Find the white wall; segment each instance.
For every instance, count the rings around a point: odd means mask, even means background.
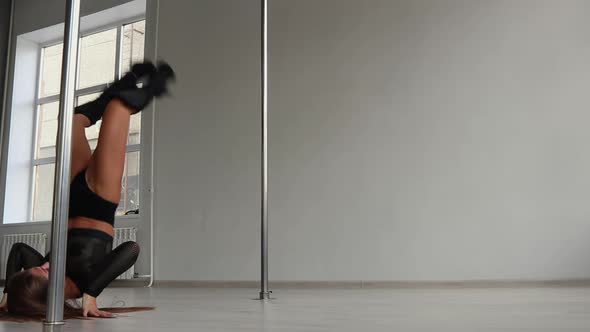
[[[426,280],[590,278],[590,129],[588,89],[590,81],[589,1],[577,0],[439,0],[272,0],[271,7],[270,183],[271,187],[271,278],[275,280]],[[156,275],[159,280],[254,280],[258,277],[259,171],[259,1],[251,0],[160,1],[158,55],[174,64],[179,76],[171,98],[157,103],[155,160]]]
[[[6,194],[4,205],[3,223],[7,224],[24,222],[30,219],[30,207],[32,180],[31,160],[33,156],[33,148],[35,117],[35,95],[37,87],[37,76],[39,57],[39,45],[19,36],[16,45],[16,54],[14,82],[14,87],[11,100],[11,114],[9,123],[10,129],[10,136],[8,144],[8,157],[6,187]]]

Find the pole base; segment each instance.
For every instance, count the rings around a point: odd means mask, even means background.
[[[271,297],[272,291],[268,291],[266,292],[260,292],[259,295],[259,300],[271,300]]]
[[[64,321],[50,322],[44,321],[43,324],[43,332],[62,332],[63,330],[64,325]]]

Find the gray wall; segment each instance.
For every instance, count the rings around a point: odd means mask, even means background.
[[[588,89],[590,82],[589,2],[581,0],[439,0],[273,0],[271,11],[270,183],[271,187],[271,278],[275,280],[429,280],[590,278],[590,142]],[[257,0],[160,1],[158,55],[174,64],[179,74],[172,98],[158,102],[155,126],[156,275],[159,280],[254,280],[258,277],[259,171],[259,12]]]
[[[178,74],[177,84],[172,89],[173,97],[157,102],[155,125],[154,201],[156,268],[156,278],[160,280],[214,280],[223,279],[246,280],[255,279],[259,211],[258,204],[258,145],[259,65],[258,9],[255,1],[234,0],[160,2],[158,41],[158,55],[173,64]]]
[[[17,0],[16,2],[14,23],[15,21],[14,31],[16,35],[32,31],[58,24],[64,22],[66,1],[64,0]],[[123,4],[133,0],[103,0],[99,1],[89,0],[81,0],[81,15],[84,16]]]

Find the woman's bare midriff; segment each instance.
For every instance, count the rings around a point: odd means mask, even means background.
[[[79,217],[70,218],[68,222],[68,229],[89,229],[98,230],[104,232],[114,238],[114,227],[106,222],[89,218],[83,217],[77,216]]]

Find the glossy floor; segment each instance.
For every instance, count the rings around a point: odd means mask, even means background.
[[[99,305],[106,306],[135,305],[139,306],[152,305],[157,307],[156,311],[135,313],[109,320],[71,320],[66,323],[64,331],[106,332],[115,331],[192,331],[196,332],[255,331],[307,332],[312,331],[364,332],[375,331],[450,331],[454,332],[493,331],[590,331],[590,288],[488,289],[430,289],[412,290],[374,289],[342,290],[333,289],[313,290],[292,289],[288,290],[275,290],[276,299],[266,303],[251,299],[257,296],[257,290],[241,289],[202,289],[192,288],[118,289],[108,289],[101,297]],[[41,331],[41,323],[0,323],[0,331]]]

